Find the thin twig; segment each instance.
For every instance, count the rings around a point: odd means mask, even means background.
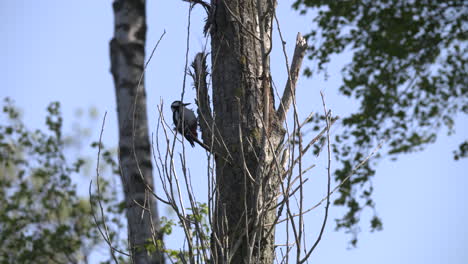
[[[373,150],[368,156],[357,165],[354,168],[338,185],[334,187],[330,194],[324,197],[316,204],[310,208],[301,213],[305,214],[315,209],[323,203],[327,198],[333,194],[345,184],[355,172],[367,162],[370,158],[374,156],[376,152],[380,149],[385,141],[381,141]],[[281,223],[288,220],[290,218],[286,218],[279,221],[277,222]],[[296,214],[292,216],[295,217],[299,216],[299,214]]]
[[[100,167],[100,159],[102,144],[102,137],[104,129],[106,116],[107,116],[107,111],[106,111],[103,118],[101,130],[98,145],[97,163],[96,168],[97,193],[98,201],[102,219],[102,223],[104,227],[104,231],[102,231],[96,216],[95,217],[92,199],[92,193],[91,191],[92,181],[90,181],[89,190],[90,202],[93,218],[98,229],[101,235],[110,248],[112,257],[115,263],[119,263],[114,253],[117,252],[125,255],[130,257],[130,255],[126,253],[119,250],[112,246],[112,242],[111,238],[109,234],[109,230],[105,220],[105,215],[103,206],[101,200],[100,179],[99,165]]]
[[[207,12],[209,12],[211,7],[210,6],[209,4],[201,0],[184,0],[182,1],[188,2],[194,5],[197,4],[199,4],[203,6]]]
[[[327,222],[330,202],[330,197],[331,175],[331,158],[330,135],[330,113],[328,113],[325,103],[325,101],[324,96],[322,92],[320,92],[322,100],[325,117],[326,122],[327,126],[327,149],[328,157],[327,180],[327,200],[325,208],[325,213],[321,229],[318,237],[311,249],[310,249],[304,257],[299,263],[304,263],[310,256],[319,243],[322,237]]]

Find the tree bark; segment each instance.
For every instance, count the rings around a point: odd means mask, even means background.
[[[128,233],[133,263],[164,263],[163,256],[159,249],[150,253],[146,250],[148,245],[156,245],[163,235],[159,233],[159,219],[155,198],[148,189],[154,190],[146,105],[146,95],[142,76],[144,68],[146,32],[146,15],[145,0],[116,0],[112,3],[115,18],[114,27],[114,37],[110,43],[111,71],[114,80],[116,95],[119,129],[119,157],[121,169],[121,179],[123,184],[127,209]]]
[[[218,140],[222,140],[232,158],[230,162],[216,155],[217,196],[214,220],[212,243],[214,257],[218,263],[274,263],[274,229],[272,225],[276,216],[275,206],[280,182],[280,170],[275,159],[285,133],[274,109],[274,97],[272,91],[269,64],[269,52],[271,48],[271,24],[276,1],[268,0],[212,0],[211,28],[213,104],[215,128],[220,134]],[[216,153],[223,153],[227,150],[219,148]]]

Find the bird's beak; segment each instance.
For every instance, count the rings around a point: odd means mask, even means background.
[[[190,103],[185,103],[182,105],[186,106],[192,104]]]

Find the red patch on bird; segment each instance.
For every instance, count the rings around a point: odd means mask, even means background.
[[[193,136],[197,138],[198,137],[197,134],[197,128],[198,127],[194,126],[190,128],[190,130]]]

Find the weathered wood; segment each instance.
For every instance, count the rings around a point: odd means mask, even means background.
[[[307,49],[307,44],[306,40],[302,37],[300,33],[297,33],[296,44],[294,53],[290,69],[288,69],[290,72],[289,77],[284,90],[280,105],[277,112],[280,122],[283,122],[286,118],[286,114],[292,103],[295,95],[297,81],[299,76],[299,73],[302,63],[304,57]]]

